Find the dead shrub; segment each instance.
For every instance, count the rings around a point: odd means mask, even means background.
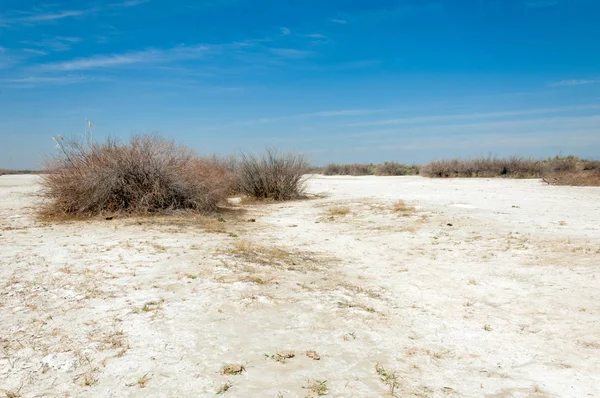
[[[231,178],[229,173],[212,160],[199,158],[187,148],[154,135],[134,136],[128,144],[122,144],[110,139],[104,143],[89,145],[76,140],[66,140],[61,136],[56,140],[59,153],[47,161],[45,173],[42,177],[43,197],[47,200],[41,214],[49,216],[59,216],[63,215],[84,216],[111,213],[140,213],[182,209],[198,211],[209,211],[216,210],[219,202],[225,198],[230,185]]]
[[[235,184],[236,188],[241,193],[259,199],[269,199],[279,201],[298,199],[304,196],[305,187],[303,177],[310,170],[310,165],[304,155],[291,153],[281,154],[273,149],[266,149],[262,155],[253,155],[241,154],[235,169],[236,180]]]

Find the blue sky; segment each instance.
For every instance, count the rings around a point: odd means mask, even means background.
[[[111,136],[126,139],[133,133],[157,132],[186,144],[201,153],[232,153],[242,150],[254,151],[269,146],[308,153],[316,163],[401,161],[421,163],[435,158],[486,154],[548,156],[560,152],[598,158],[600,150],[600,2],[593,0],[291,0],[170,0],[48,1],[0,0],[0,167],[38,167],[44,153],[53,152],[52,135],[83,134],[85,117],[95,122],[97,138]]]

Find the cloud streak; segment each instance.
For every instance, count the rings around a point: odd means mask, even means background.
[[[551,86],[574,86],[592,84],[596,84],[600,83],[600,79],[573,79],[569,80],[563,80],[558,82],[550,83]]]
[[[203,56],[210,50],[210,46],[201,45],[189,47],[184,46],[163,50],[152,49],[148,50],[131,52],[123,54],[115,54],[103,55],[60,62],[43,64],[39,66],[40,69],[48,71],[74,71],[95,69],[124,66],[142,63],[162,63],[179,61],[181,60],[199,58]]]
[[[24,25],[28,26],[43,23],[50,23],[64,19],[81,17],[93,13],[113,8],[131,7],[143,4],[148,2],[151,0],[129,0],[119,3],[108,4],[106,7],[92,7],[92,8],[76,10],[72,9],[66,10],[40,11],[16,11],[10,16],[0,14],[0,26]]]
[[[431,116],[417,117],[399,118],[365,122],[348,124],[349,127],[399,125],[407,124],[428,123],[442,121],[447,121],[469,119],[487,119],[501,117],[508,117],[534,115],[573,111],[577,111],[596,110],[600,109],[600,104],[591,104],[593,105],[574,106],[570,106],[554,108],[535,109],[512,111],[507,111],[483,113],[465,114],[437,115]]]

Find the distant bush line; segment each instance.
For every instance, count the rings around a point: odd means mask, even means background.
[[[42,171],[32,170],[25,170],[5,169],[0,169],[0,176],[3,175],[14,175],[33,174],[40,174],[41,172]]]
[[[572,156],[558,156],[542,160],[515,156],[506,158],[501,158],[490,156],[485,157],[436,160],[422,166],[410,166],[396,162],[387,162],[380,164],[329,164],[323,167],[313,167],[311,172],[326,175],[338,175],[361,176],[371,175],[390,176],[418,175],[431,178],[494,178],[498,177],[523,179],[530,178],[540,178],[547,183],[555,185],[600,186],[600,161],[587,160]]]
[[[381,164],[329,164],[323,167],[314,167],[311,171],[316,174],[322,174],[331,176],[336,175],[365,176],[365,175],[392,176],[417,175],[419,172],[419,166],[411,166],[395,162],[385,162]]]

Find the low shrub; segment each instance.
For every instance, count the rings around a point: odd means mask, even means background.
[[[110,139],[100,144],[88,145],[76,140],[66,140],[61,136],[56,140],[60,153],[47,161],[45,173],[42,177],[42,194],[47,200],[41,212],[46,215],[92,215],[110,213],[137,213],[184,209],[199,211],[215,211],[220,201],[224,199],[230,186],[231,177],[227,170],[213,160],[200,158],[187,148],[154,135],[134,136],[128,144],[122,144]]]
[[[371,164],[370,165],[364,164],[345,164],[341,165],[337,164],[329,164],[324,167],[322,171],[324,175],[343,175],[356,176],[371,175],[375,174],[375,166]]]
[[[482,177],[486,178],[493,177],[530,178],[538,178],[542,175],[543,163],[534,159],[517,157],[504,158],[498,158],[489,156],[469,159],[459,159],[439,160],[433,161],[421,167],[420,174],[426,177],[448,178],[459,177]]]
[[[268,149],[261,155],[255,155],[241,154],[235,167],[235,188],[241,193],[257,199],[269,199],[278,201],[298,199],[304,196],[304,175],[310,171],[310,165],[305,156],[301,154],[281,154],[272,149]]]
[[[416,166],[410,166],[396,162],[385,162],[376,166],[376,175],[381,176],[394,176],[415,175],[419,173],[419,168]]]

